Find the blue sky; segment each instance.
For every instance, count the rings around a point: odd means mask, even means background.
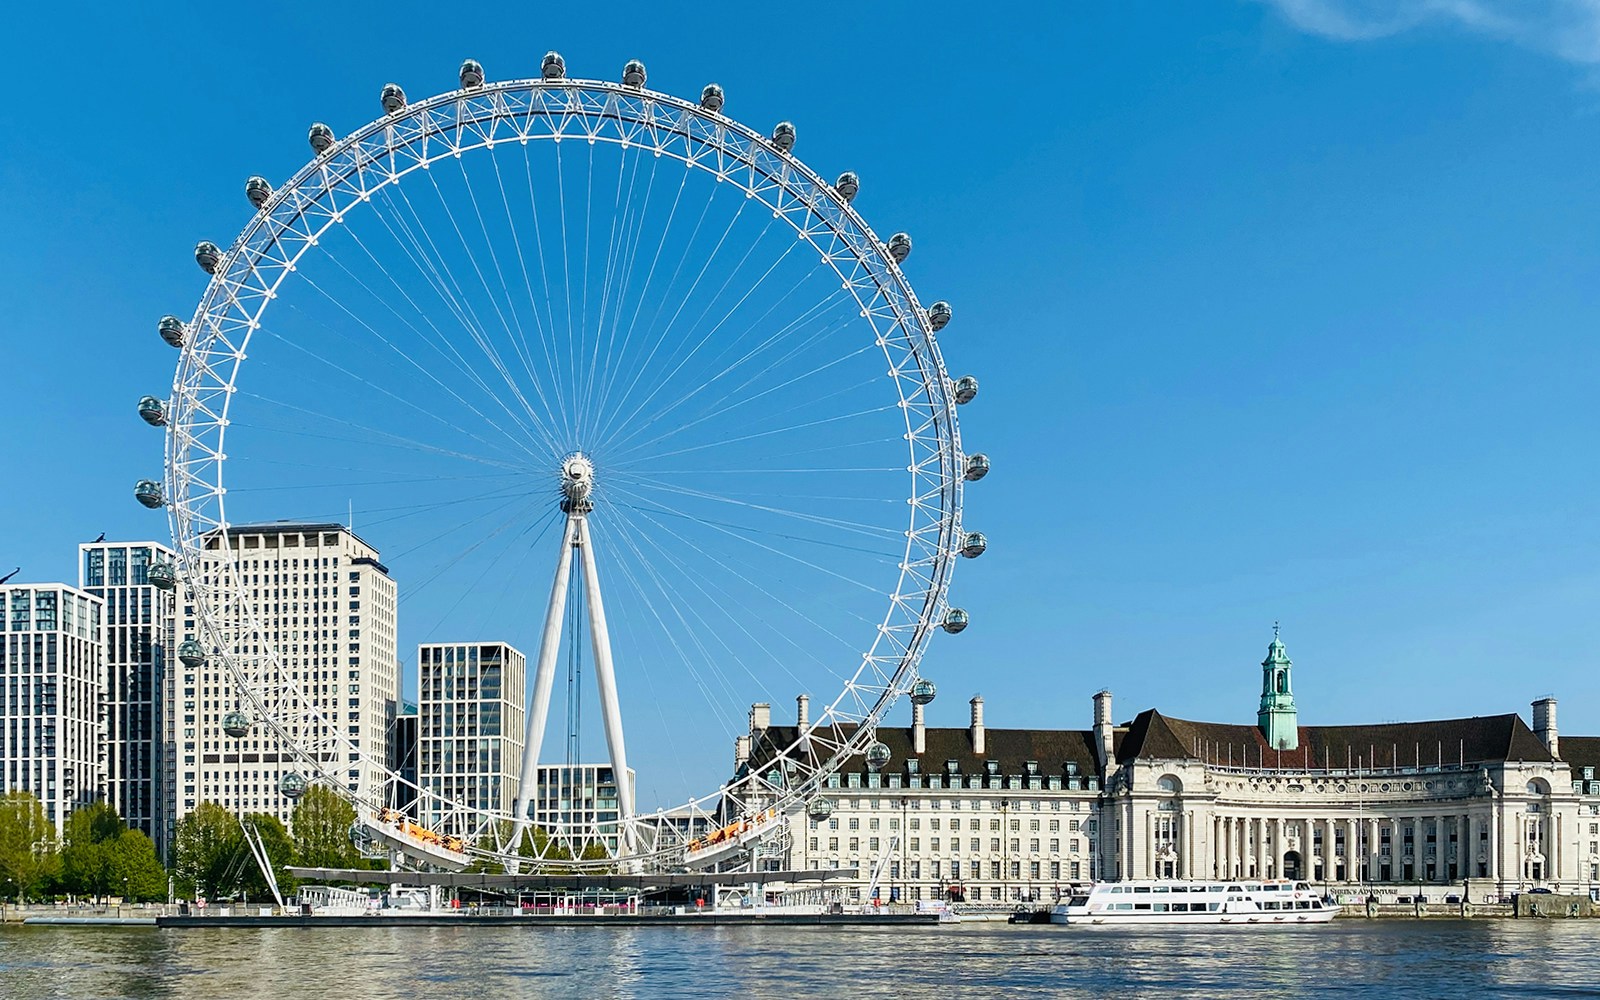
[[[10,487],[0,499],[0,574],[20,563],[25,579],[71,578],[78,540],[159,535],[165,522],[133,504],[131,482],[160,469],[160,440],[134,416],[133,401],[170,383],[173,355],[154,335],[157,316],[191,311],[203,287],[190,250],[200,237],[226,244],[248,218],[241,183],[254,172],[280,181],[305,161],[304,128],[318,118],[346,131],[376,115],[379,86],[395,79],[415,97],[451,88],[461,58],[479,58],[491,78],[532,75],[545,49],[560,48],[575,75],[613,77],[628,57],[646,60],[652,87],[690,97],[714,79],[729,91],[728,113],[760,127],[788,117],[800,128],[799,154],[825,175],[852,168],[864,177],[859,208],[881,234],[905,228],[917,239],[908,271],[924,299],[949,298],[958,317],[940,340],[952,370],[981,378],[981,398],[961,413],[966,446],[990,454],[995,472],[968,492],[967,523],[989,535],[990,552],[959,567],[954,596],[975,622],[961,637],[939,636],[924,666],[943,692],[931,720],[960,725],[969,695],[982,691],[992,726],[1086,726],[1090,693],[1112,687],[1121,720],[1150,705],[1180,717],[1251,720],[1272,622],[1282,621],[1303,722],[1340,723],[1524,711],[1534,696],[1557,694],[1565,732],[1600,732],[1597,430],[1600,163],[1600,16],[1574,2],[1530,21],[1520,4],[1374,5],[1286,0],[1281,3],[1062,5],[978,21],[966,5],[861,5],[802,18],[614,4],[584,12],[540,6],[447,15],[402,5],[272,11],[204,5],[134,18],[30,9],[13,16],[0,55],[9,101],[0,145],[0,370],[14,404],[0,450]]]

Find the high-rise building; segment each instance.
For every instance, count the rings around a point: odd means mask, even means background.
[[[101,701],[106,734],[102,780],[105,797],[131,828],[141,830],[153,840],[160,855],[165,857],[172,835],[175,770],[166,715],[171,701],[169,663],[173,662],[175,593],[152,585],[147,572],[154,562],[174,563],[175,553],[157,542],[98,542],[79,545],[79,587],[104,601],[103,628],[105,685]]]
[[[414,789],[418,787],[418,764],[419,724],[418,705],[403,701],[390,731],[389,769],[400,779],[400,786],[392,790],[387,806],[402,810],[413,819],[419,818],[416,806]]]
[[[399,700],[399,671],[396,653],[396,586],[376,550],[339,523],[276,523],[228,527],[225,548],[220,533],[205,540],[210,561],[201,585],[241,591],[238,610],[221,623],[226,635],[206,636],[191,597],[185,600],[182,635],[200,641],[209,655],[200,666],[175,665],[184,708],[179,726],[179,817],[209,799],[237,811],[270,813],[288,822],[294,804],[279,791],[285,773],[318,770],[366,801],[379,801],[389,750],[389,731]],[[269,703],[269,711],[315,759],[315,767],[298,758],[258,719],[243,738],[226,735],[223,719],[235,710],[254,715],[229,666],[229,661]]]
[[[569,832],[572,836],[591,839],[585,831],[593,831],[592,839],[598,841],[614,856],[619,853],[619,794],[614,769],[609,764],[540,764],[536,771],[538,785],[532,801],[532,820],[535,826]],[[629,779],[636,775],[630,767]],[[631,779],[629,787],[637,787]]]
[[[418,649],[418,736],[417,773],[420,788],[472,809],[510,813],[517,795],[524,740],[526,658],[522,653],[505,642],[423,643]],[[469,834],[473,831],[453,828],[450,817],[424,803],[420,820],[440,832]]]
[[[73,810],[99,797],[105,741],[102,725],[103,650],[102,599],[66,584],[14,584],[0,590],[0,791],[27,790],[38,796],[59,831]]]

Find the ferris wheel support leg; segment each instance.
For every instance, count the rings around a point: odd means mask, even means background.
[[[526,718],[525,747],[521,765],[518,793],[514,805],[515,820],[510,848],[514,854],[529,823],[529,807],[536,790],[537,769],[553,684],[562,628],[574,547],[577,543],[581,520],[568,515],[547,610],[535,672],[533,699]]]
[[[619,834],[619,854],[626,855],[632,851],[631,837],[634,806],[632,782],[627,763],[623,729],[610,644],[593,546],[586,520],[579,520],[578,544],[581,551],[594,661],[607,743],[618,792]]]

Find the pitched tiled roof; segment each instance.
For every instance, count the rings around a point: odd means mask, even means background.
[[[1600,774],[1600,737],[1586,737],[1560,736],[1558,747],[1562,758],[1575,768],[1595,767]],[[1575,771],[1575,778],[1581,777],[1581,771]]]
[[[1116,751],[1119,763],[1137,759],[1202,759],[1212,763],[1274,767],[1313,768],[1354,766],[1387,768],[1458,762],[1547,761],[1554,760],[1544,745],[1517,714],[1419,722],[1348,726],[1300,726],[1298,749],[1291,751],[1274,751],[1255,726],[1197,722],[1171,718],[1151,709],[1134,718]]]
[[[1098,774],[1092,730],[1038,730],[985,728],[985,753],[974,754],[968,728],[927,728],[924,754],[914,754],[911,727],[879,727],[876,737],[891,750],[891,761],[884,771],[904,773],[906,760],[917,757],[922,773],[944,772],[948,761],[956,760],[962,774],[983,774],[989,761],[997,761],[1001,774],[1016,775],[1025,773],[1027,761],[1036,762],[1040,775],[1063,775],[1070,761],[1081,776]],[[759,736],[752,750],[752,760],[757,767],[794,743],[799,735],[796,726],[772,726]],[[864,770],[864,759],[857,754],[842,770]],[[854,733],[854,725],[840,727],[845,734]]]

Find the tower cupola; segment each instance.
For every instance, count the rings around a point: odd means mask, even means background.
[[[1280,750],[1293,750],[1298,748],[1298,727],[1297,712],[1292,693],[1291,674],[1292,663],[1280,638],[1278,626],[1274,624],[1274,637],[1269,647],[1267,658],[1263,662],[1263,684],[1258,715],[1258,726],[1264,738],[1272,748]]]

